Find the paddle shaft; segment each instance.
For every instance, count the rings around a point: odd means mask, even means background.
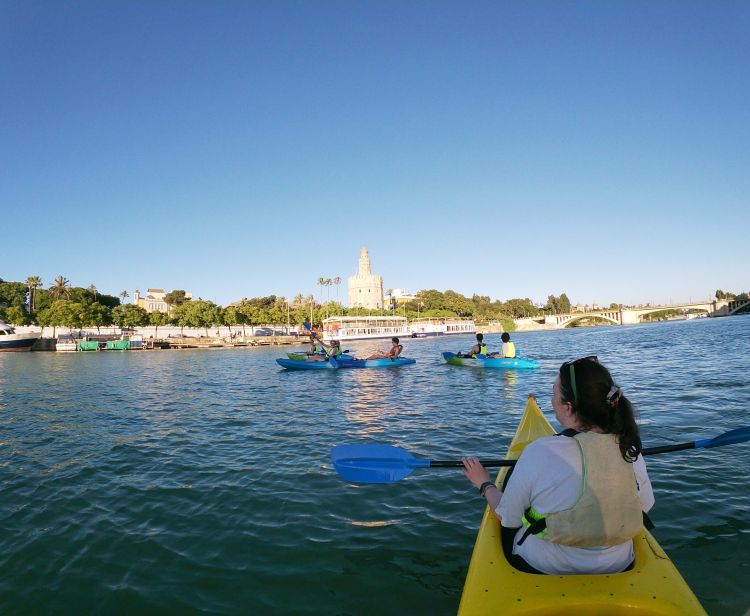
[[[480,460],[480,464],[485,467],[508,467],[516,465],[517,460]],[[463,467],[463,461],[438,460],[431,460],[428,467]]]
[[[696,448],[695,442],[685,443],[648,448],[642,451],[643,455],[652,455],[688,449]],[[485,467],[508,467],[515,466],[517,460],[480,460],[480,464]],[[463,461],[447,460],[431,460],[429,466],[432,467],[463,467]]]

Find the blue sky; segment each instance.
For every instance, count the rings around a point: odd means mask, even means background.
[[[360,246],[369,247],[374,272],[383,275],[385,287],[451,289],[503,299],[529,297],[538,302],[565,291],[574,303],[661,302],[706,298],[717,288],[750,291],[748,239],[750,179],[750,2],[342,2],[140,1],[42,2],[7,0],[0,5],[0,206],[4,228],[0,242],[0,278],[17,281],[38,274],[47,285],[60,273],[78,287],[92,284],[109,293],[152,287],[182,288],[223,305],[244,296],[316,292],[316,278],[355,274]]]

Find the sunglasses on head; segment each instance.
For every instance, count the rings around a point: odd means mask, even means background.
[[[570,380],[575,404],[579,403],[578,402],[577,397],[577,389],[575,375],[575,365],[581,362],[585,361],[589,361],[598,362],[598,356],[592,355],[563,363],[563,368],[567,366],[569,367]]]

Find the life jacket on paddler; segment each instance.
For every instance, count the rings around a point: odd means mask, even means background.
[[[595,547],[619,545],[635,537],[644,527],[644,516],[632,464],[623,459],[615,435],[590,432],[577,433],[573,430],[565,430],[562,436],[574,438],[579,447],[582,458],[582,492],[576,504],[570,509],[542,514],[529,507],[521,518],[526,530],[517,544],[521,545],[530,534],[554,543],[576,547]]]
[[[516,356],[516,351],[515,346],[513,342],[510,341],[506,343],[503,343],[503,347],[505,348],[504,355],[505,358],[512,358]]]
[[[310,351],[308,351],[312,354],[316,354],[319,352],[320,348],[316,342],[311,342]]]
[[[332,345],[330,348],[326,348],[325,351],[327,357],[334,357],[334,358],[339,356],[343,353],[339,343],[336,345]]]
[[[479,353],[477,354],[472,354],[472,358],[476,358],[478,354],[487,355],[488,351],[486,343],[482,342],[479,345]]]

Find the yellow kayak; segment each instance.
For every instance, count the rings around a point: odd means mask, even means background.
[[[501,544],[499,522],[488,506],[482,520],[467,575],[458,612],[459,616],[511,614],[565,614],[588,615],[646,614],[683,616],[700,614],[705,615],[705,611],[672,562],[651,534],[644,529],[634,540],[635,566],[629,571],[615,574],[558,576],[523,573],[511,567],[504,556]],[[539,437],[555,434],[552,427],[540,410],[533,396],[529,396],[525,410],[505,459],[517,459],[526,445]],[[495,484],[501,486],[508,468],[501,468]]]

